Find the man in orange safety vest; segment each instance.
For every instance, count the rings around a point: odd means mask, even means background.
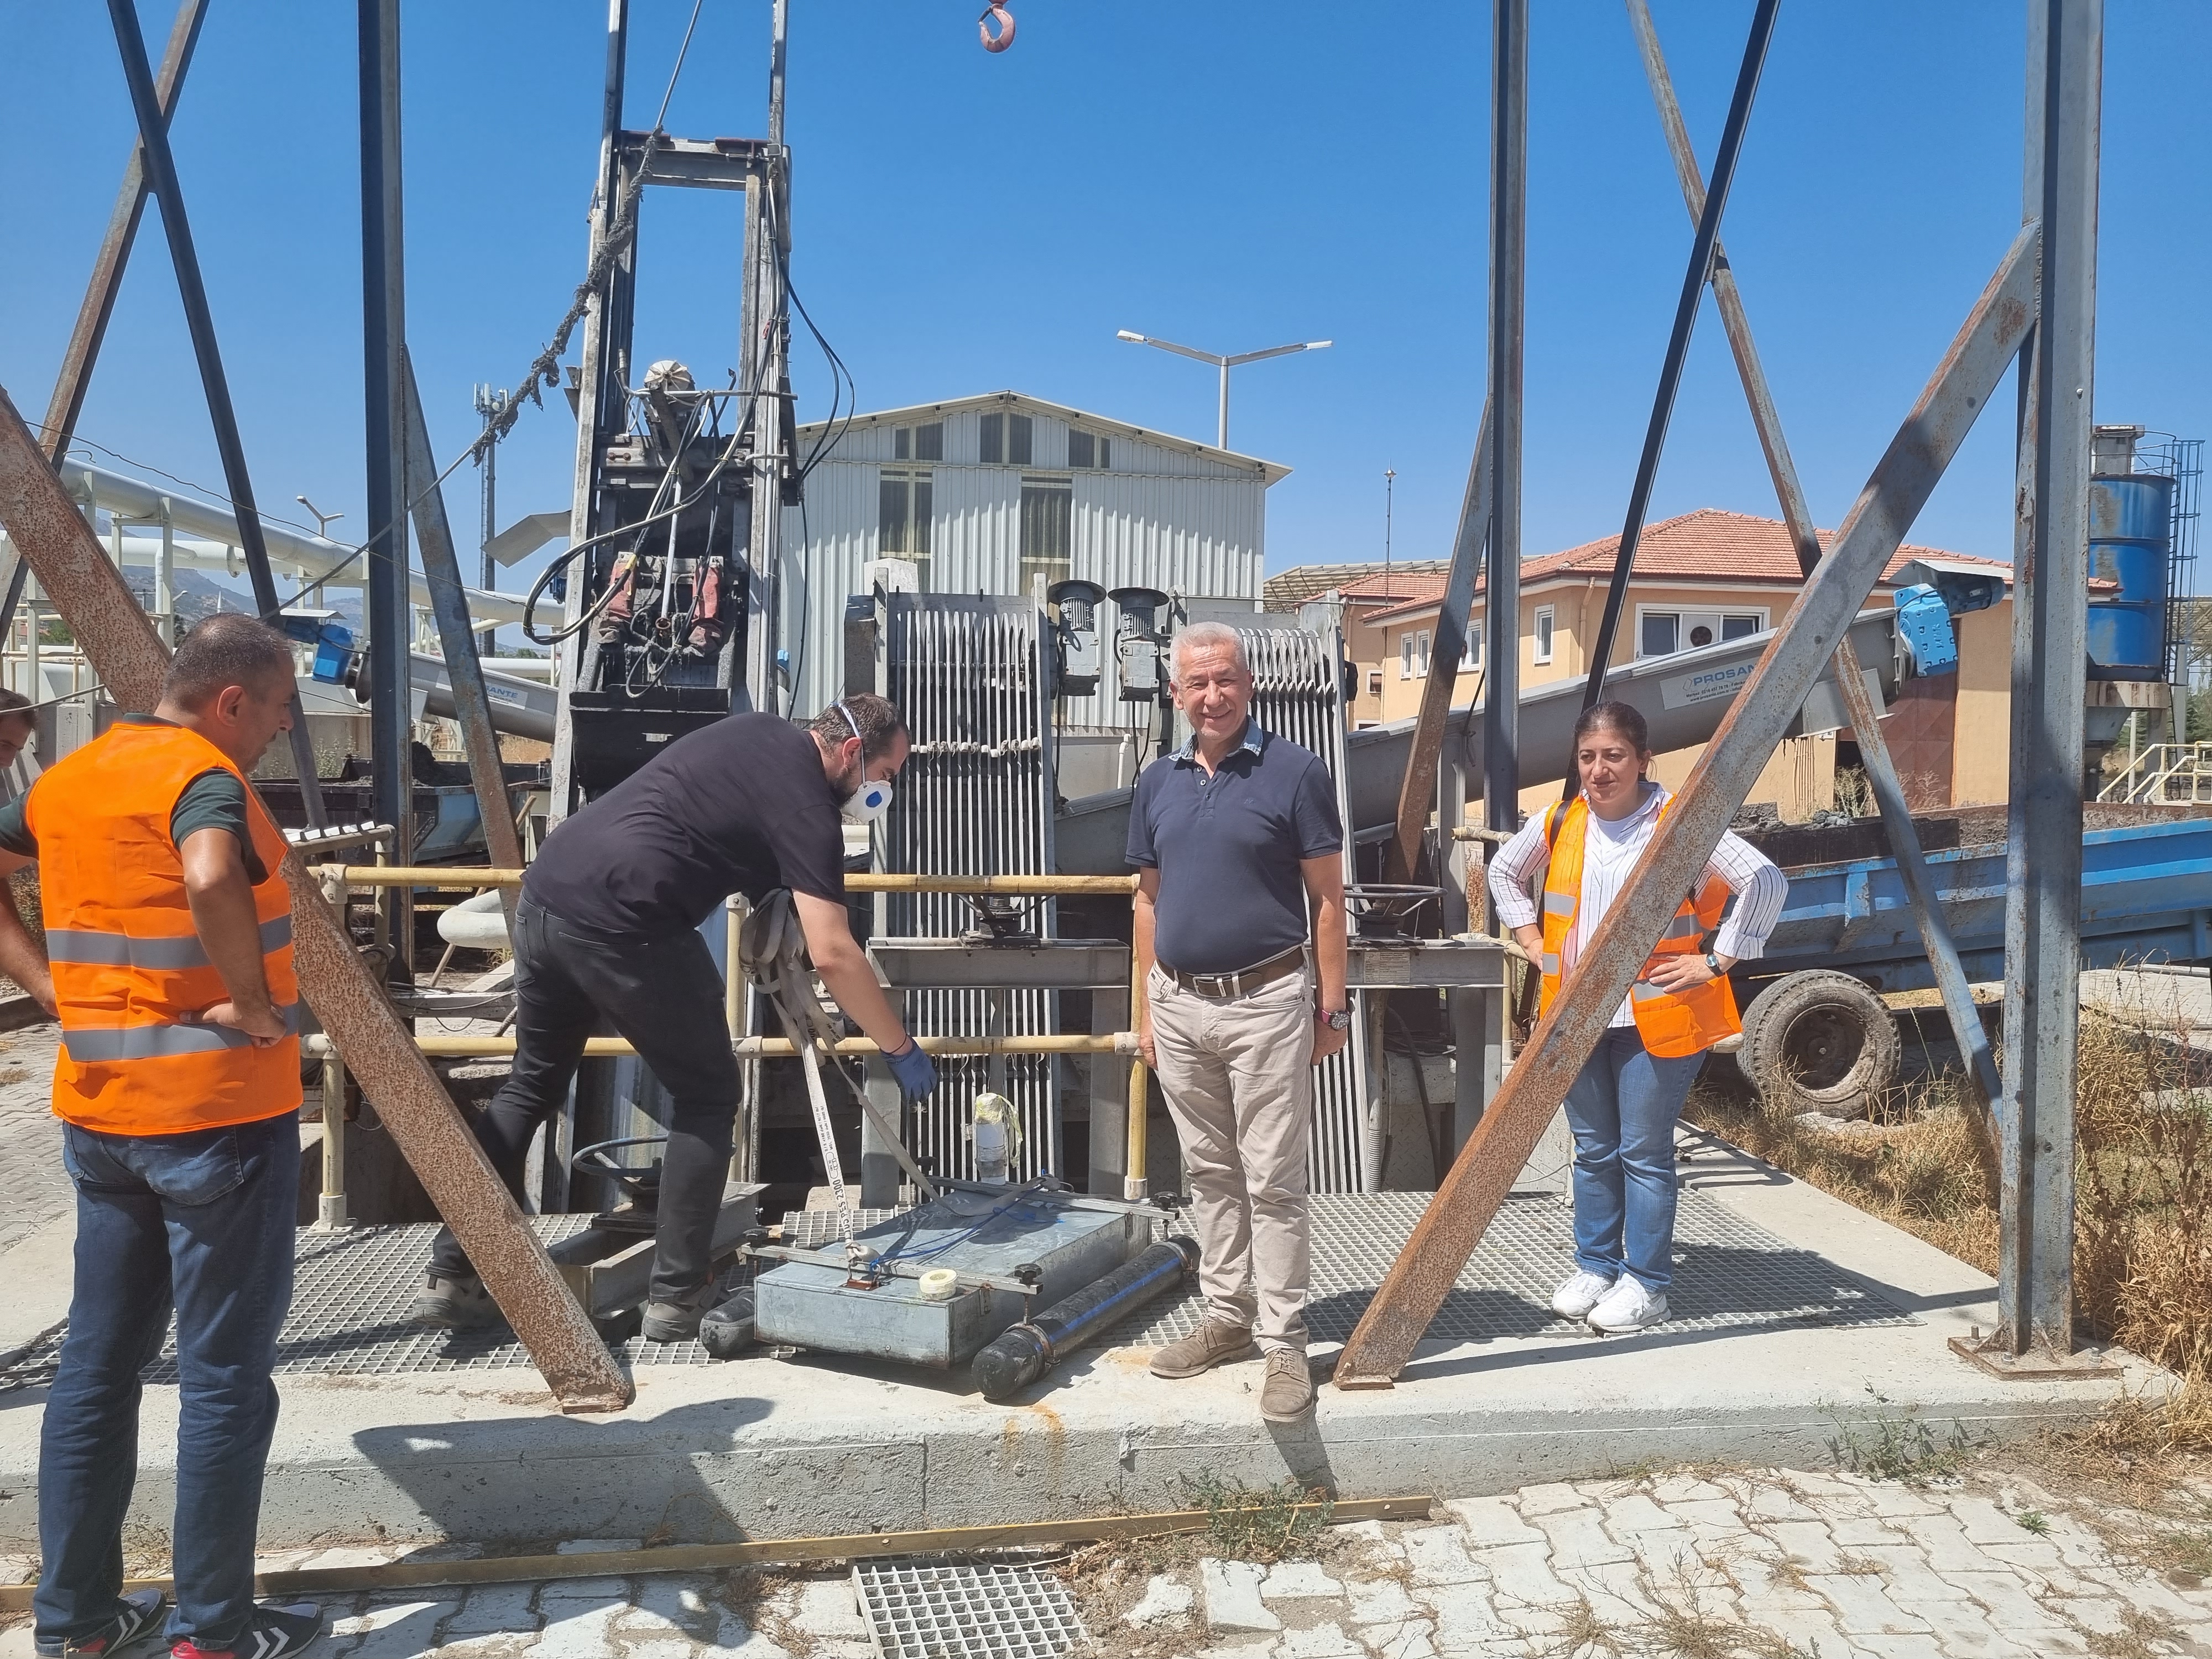
[[[124,1593],[121,1534],[133,1486],[141,1369],[159,1352],[173,1310],[180,1406],[172,1539],[176,1605],[167,1630],[176,1659],[278,1659],[302,1650],[320,1630],[315,1607],[258,1607],[252,1601],[255,1537],[264,1471],[278,1410],[272,1367],[292,1292],[301,1091],[289,890],[278,871],[287,843],[245,780],[272,741],[289,726],[295,661],[284,636],[250,617],[222,614],[196,625],[176,652],[154,713],[122,715],[105,734],[54,764],[0,812],[0,875],[39,862],[44,948],[28,936],[13,905],[0,905],[0,969],[60,1018],[52,1101],[77,1199],[75,1282],[67,1330],[43,1419],[38,1497],[42,1571],[33,1604],[39,1655],[106,1654],[151,1633],[165,1598],[156,1589]]]

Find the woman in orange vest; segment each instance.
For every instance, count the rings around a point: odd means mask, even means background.
[[[1709,1048],[1741,1028],[1727,973],[1741,959],[1757,957],[1781,914],[1787,884],[1778,867],[1733,833],[1723,837],[1568,1094],[1565,1106],[1576,1145],[1573,1176],[1577,1270],[1554,1293],[1553,1310],[1605,1332],[1637,1331],[1667,1318],[1676,1196],[1674,1125]],[[1582,947],[1623,889],[1672,797],[1646,775],[1652,758],[1644,716],[1627,704],[1608,701],[1583,713],[1573,734],[1579,794],[1526,823],[1492,863],[1489,878],[1498,915],[1520,945],[1541,963],[1541,1006],[1547,1011]]]

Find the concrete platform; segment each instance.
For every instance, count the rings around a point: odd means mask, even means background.
[[[301,1352],[288,1331],[283,1403],[261,1519],[266,1550],[351,1541],[639,1537],[672,1541],[842,1533],[1173,1506],[1194,1471],[1260,1484],[1291,1474],[1354,1497],[1423,1492],[1463,1498],[1656,1462],[1717,1461],[1820,1469],[1842,1425],[1917,1415],[1937,1432],[2001,1436],[2099,1408],[2120,1387],[2156,1387],[2163,1374],[2132,1360],[2120,1382],[2000,1382],[1949,1353],[1946,1339],[1994,1320],[1991,1281],[1942,1253],[1699,1133],[1680,1142],[1687,1187],[1675,1302],[1684,1318],[1636,1338],[1600,1339],[1552,1318],[1541,1305],[1564,1247],[1565,1210],[1557,1194],[1524,1193],[1478,1255],[1449,1310],[1393,1391],[1344,1395],[1325,1386],[1311,1423],[1284,1429],[1258,1418],[1256,1361],[1171,1384],[1148,1376],[1149,1345],[1191,1310],[1158,1309],[1117,1345],[1084,1353],[1016,1402],[994,1407],[950,1377],[828,1355],[697,1364],[682,1349],[635,1365],[637,1403],[617,1418],[560,1418],[532,1370],[488,1346],[394,1361],[379,1345],[419,1340],[392,1328],[324,1331]],[[1317,1224],[1315,1363],[1322,1369],[1391,1253],[1376,1242],[1419,1213],[1416,1194],[1340,1200]],[[0,1550],[33,1540],[43,1352],[37,1349],[0,1379]],[[175,1387],[148,1382],[133,1539],[163,1545],[172,1496]]]

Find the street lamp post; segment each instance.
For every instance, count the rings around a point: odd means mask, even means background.
[[[1218,369],[1219,381],[1217,447],[1228,449],[1228,416],[1231,368],[1252,362],[1332,346],[1333,341],[1308,342],[1280,345],[1265,349],[1224,356],[1124,330],[1117,332],[1117,337],[1127,342],[1145,344],[1215,366]]]
[[[328,540],[328,527],[331,523],[345,515],[343,511],[326,514],[316,507],[304,494],[299,494],[294,498],[318,520],[317,532],[321,539]],[[319,608],[323,605],[325,599],[323,585],[319,583],[313,588],[310,596],[313,604]]]

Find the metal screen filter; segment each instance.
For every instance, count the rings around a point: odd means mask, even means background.
[[[1066,1587],[1052,1575],[1028,1564],[953,1565],[896,1558],[859,1563],[853,1571],[855,1595],[882,1659],[1056,1659],[1087,1638]]]
[[[1286,625],[1237,625],[1255,682],[1252,716],[1265,731],[1304,747],[1322,759],[1334,781],[1340,821],[1349,823],[1340,674],[1342,653],[1338,633]],[[1352,994],[1350,1040],[1342,1050],[1316,1068],[1309,1160],[1309,1183],[1315,1193],[1358,1193],[1374,1190],[1381,1180],[1380,1128],[1369,1062],[1366,996]],[[1347,832],[1345,850],[1346,880],[1352,880],[1352,843]]]
[[[1051,872],[1054,794],[1048,676],[1041,659],[1043,613],[1027,599],[896,594],[886,596],[884,691],[906,717],[913,743],[880,837],[881,868],[896,872],[955,875],[1042,874]],[[1062,1166],[1057,1078],[1051,1055],[940,1059],[939,1088],[908,1109],[908,1144],[926,1168],[957,1178],[974,1178],[968,1124],[975,1095],[994,1088],[1015,1103],[1023,1133],[1014,1169],[1024,1180]],[[973,989],[907,992],[908,1026],[922,1036],[1051,1035],[1058,1029],[1057,996],[1052,992]],[[885,937],[957,938],[980,926],[975,909],[958,895],[895,893],[879,902],[876,932]],[[1026,925],[1042,936],[1055,932],[1053,906],[1041,902]]]

